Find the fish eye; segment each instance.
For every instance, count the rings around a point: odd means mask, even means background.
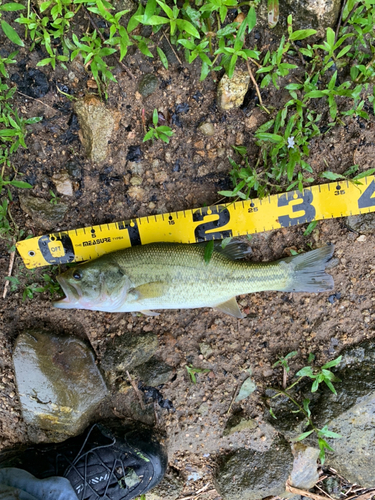
[[[77,270],[73,272],[73,278],[76,280],[81,280],[82,278],[82,272]]]

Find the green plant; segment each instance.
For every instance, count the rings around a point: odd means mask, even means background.
[[[59,200],[59,199],[54,192],[50,189],[49,191],[50,197],[51,195],[50,203],[53,205],[57,205]]]
[[[330,369],[336,366],[341,362],[342,356],[339,357],[325,364],[321,367],[313,367],[309,364],[314,361],[315,356],[310,354],[308,361],[309,365],[304,367],[296,373],[297,380],[287,387],[279,388],[274,388],[275,394],[272,399],[281,396],[286,397],[296,408],[295,413],[301,413],[305,419],[306,424],[304,428],[311,428],[291,440],[297,442],[303,440],[315,432],[317,438],[320,451],[319,459],[324,463],[326,450],[333,451],[332,447],[327,443],[326,438],[341,438],[340,435],[329,430],[327,425],[320,429],[315,426],[310,408],[310,399],[304,397],[302,401],[298,401],[298,396],[290,391],[305,378],[314,380],[310,390],[313,394],[318,391],[319,385],[323,383],[336,395],[336,390],[332,383],[340,381]],[[282,365],[284,372],[289,372],[288,360],[296,354],[295,351],[282,358],[272,366]],[[271,407],[270,412],[273,418],[277,418]]]
[[[158,126],[159,117],[158,114],[158,110],[154,109],[153,113],[153,117],[152,119],[154,127],[151,127],[144,137],[143,142],[150,140],[154,140],[160,139],[166,143],[169,144],[169,139],[174,133],[169,126]]]
[[[48,274],[44,273],[41,275],[35,275],[35,270],[28,270],[21,265],[16,276],[9,276],[4,279],[10,282],[10,291],[13,292],[17,291],[20,287],[24,286],[22,296],[23,302],[27,299],[33,299],[36,293],[48,293],[53,298],[57,296],[61,298],[64,294],[62,291],[60,286],[56,280]],[[51,274],[55,273],[57,266],[53,266],[50,270]],[[29,283],[23,284],[25,281],[29,281]]]
[[[0,0],[0,25],[4,33],[11,42],[19,46],[23,47],[24,43],[19,36],[13,27],[7,22],[2,18],[2,13],[7,12],[14,12],[22,10],[25,8],[23,5],[14,2],[4,3]]]
[[[205,373],[210,372],[210,369],[203,369],[197,368],[192,365],[186,365],[186,369],[189,375],[192,382],[192,383],[196,384],[197,382],[196,377],[195,375],[199,373]]]

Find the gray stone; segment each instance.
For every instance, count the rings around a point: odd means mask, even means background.
[[[73,185],[71,180],[67,171],[62,171],[62,172],[54,174],[52,178],[53,181],[56,187],[57,192],[62,195],[67,196],[73,196],[74,192],[73,191]]]
[[[367,213],[369,214],[356,215],[347,217],[346,222],[348,227],[353,230],[359,233],[364,234],[371,234],[375,232],[375,213]]]
[[[13,357],[17,387],[20,400],[23,417],[29,427],[39,428],[49,431],[48,440],[57,442],[79,433],[86,427],[99,403],[104,399],[107,393],[107,389],[103,379],[95,363],[94,354],[86,344],[77,338],[37,332],[33,330],[20,334],[16,342]]]
[[[209,344],[204,343],[200,343],[199,345],[201,354],[206,358],[208,358],[213,353],[213,349],[211,348]]]
[[[167,472],[162,480],[157,486],[147,493],[147,500],[175,500],[180,497],[184,486],[184,481],[179,475],[177,470],[173,469],[168,469]]]
[[[341,0],[286,0],[279,3],[279,21],[277,25],[273,30],[277,35],[285,34],[287,23],[287,19],[288,15],[292,14],[293,30],[309,29],[313,29],[317,30],[316,38],[326,37],[326,27],[335,28],[341,8]],[[268,27],[268,21],[267,2],[261,2],[257,11],[257,26]]]
[[[224,500],[257,500],[265,497],[282,495],[285,491],[285,485],[293,465],[293,457],[290,446],[286,440],[282,437],[277,437],[272,443],[269,449],[264,452],[257,451],[250,449],[241,448],[236,451],[224,456],[219,463],[214,480],[216,488]]]
[[[167,383],[170,378],[173,371],[173,367],[154,357],[150,359],[145,363],[136,367],[132,372],[136,378],[140,379],[144,384],[148,386],[155,387]]]
[[[73,177],[75,179],[81,179],[82,175],[82,171],[81,168],[78,163],[77,163],[73,161],[69,161],[65,166],[66,169],[69,175]]]
[[[227,110],[240,107],[242,104],[249,85],[250,79],[249,73],[241,70],[235,70],[232,79],[231,79],[225,74],[220,81],[217,90],[217,103],[220,108],[224,110]]]
[[[372,486],[374,481],[375,457],[375,341],[369,340],[341,351],[342,361],[333,371],[340,381],[334,383],[337,394],[332,393],[323,383],[315,394],[309,393],[311,382],[297,389],[293,394],[301,400],[305,398],[311,399],[310,408],[316,427],[321,428],[327,425],[329,430],[341,435],[341,439],[326,439],[335,452],[327,454],[326,463],[334,467],[351,482],[367,487]],[[278,420],[272,420],[272,424],[287,437],[294,437],[307,429],[303,420],[298,414],[292,413],[295,408],[293,404],[281,397],[272,400],[272,408]],[[307,441],[316,443],[316,438],[313,434]]]
[[[210,137],[214,135],[215,135],[215,129],[212,123],[208,122],[204,123],[202,123],[198,128],[199,132],[200,132],[204,135]]]
[[[68,209],[68,206],[60,201],[53,204],[44,199],[33,196],[20,193],[19,198],[21,209],[31,217],[35,226],[39,226],[41,229],[48,230],[53,230],[58,223],[62,222]]]
[[[306,445],[302,443],[295,443],[293,446],[293,451],[294,457],[293,468],[290,477],[290,481],[291,485],[297,488],[308,490],[316,484],[319,478],[319,475],[317,470],[318,466],[317,461],[319,456],[320,450]]]
[[[158,340],[156,335],[152,333],[131,334],[129,331],[108,341],[106,348],[101,360],[101,367],[104,371],[116,374],[122,374],[127,370],[129,371],[138,366],[148,361],[154,354],[158,347]]]
[[[237,432],[252,430],[256,429],[258,426],[257,422],[253,419],[249,419],[245,418],[242,414],[235,414],[229,418],[226,424],[223,434],[225,436],[227,436]]]
[[[121,115],[118,111],[109,109],[97,98],[91,95],[88,95],[83,98],[76,101],[74,105],[74,109],[77,115],[80,127],[80,139],[86,151],[87,156],[94,162],[101,162],[105,160],[108,154],[107,147],[113,133],[118,127]]]
[[[156,76],[151,73],[144,75],[141,80],[138,89],[139,93],[145,98],[149,96],[153,93],[154,93],[157,88],[158,84],[158,80]]]

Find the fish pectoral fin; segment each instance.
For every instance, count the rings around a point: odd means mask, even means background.
[[[140,312],[146,316],[155,316],[155,317],[160,315],[161,314],[150,310],[141,310]]]
[[[128,294],[135,296],[137,300],[146,299],[150,299],[159,297],[163,295],[167,290],[169,286],[168,283],[161,281],[146,283],[130,290]]]
[[[243,315],[240,310],[236,301],[236,300],[235,296],[229,300],[214,307],[217,310],[225,313],[240,319],[244,318],[247,315]]]

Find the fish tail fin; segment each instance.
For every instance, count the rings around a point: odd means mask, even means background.
[[[332,257],[334,250],[334,245],[328,243],[328,245],[306,253],[290,257],[281,261],[290,266],[291,278],[284,291],[297,292],[320,292],[329,291],[334,288],[334,282],[332,276],[325,272],[325,268],[327,263]]]

